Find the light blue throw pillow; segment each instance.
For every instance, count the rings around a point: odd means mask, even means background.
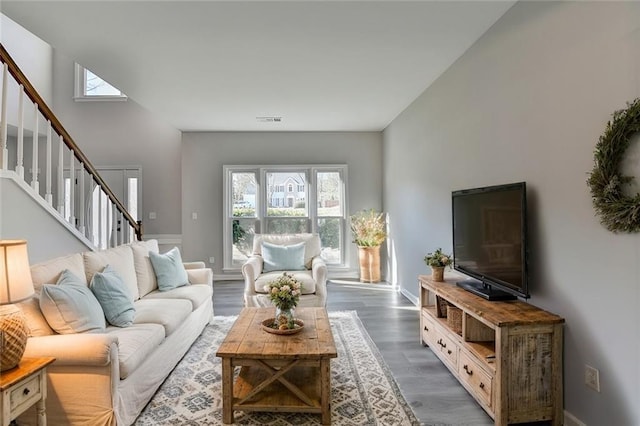
[[[56,284],[43,284],[39,302],[42,313],[53,330],[60,334],[69,334],[87,332],[104,332],[106,325],[104,313],[97,299],[84,282],[68,270],[64,270]]]
[[[261,247],[264,264],[263,269],[264,272],[276,271],[280,271],[305,270],[304,260],[305,248],[305,243],[303,242],[291,245],[280,245],[263,242]]]
[[[119,327],[127,327],[133,324],[135,313],[135,308],[133,303],[133,299],[123,280],[111,266],[107,265],[101,273],[95,273],[92,279],[89,287],[96,297],[102,308],[108,322],[112,325]]]
[[[188,276],[181,259],[180,250],[176,247],[175,247],[163,255],[150,251],[149,256],[152,265],[157,279],[158,287],[160,291],[166,291],[188,284]]]

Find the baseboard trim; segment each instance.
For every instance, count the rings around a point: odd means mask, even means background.
[[[144,240],[156,239],[159,245],[167,245],[172,244],[180,246],[182,245],[182,234],[144,234],[143,237]]]
[[[415,305],[417,306],[419,305],[419,301],[418,297],[417,297],[404,288],[400,288],[400,293]]]
[[[240,274],[214,274],[213,276],[213,280],[216,281],[228,281],[243,280],[243,276]]]
[[[582,422],[569,412],[565,410],[564,413],[564,426],[587,426],[586,423]]]

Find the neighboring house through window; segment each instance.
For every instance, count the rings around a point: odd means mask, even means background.
[[[347,222],[346,211],[347,165],[281,165],[279,166],[224,166],[225,209],[224,238],[224,271],[229,272],[238,271],[251,253],[253,246],[253,234],[305,233],[310,232],[319,234],[322,245],[322,256],[331,268],[345,268],[345,239]]]

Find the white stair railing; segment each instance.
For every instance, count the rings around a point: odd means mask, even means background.
[[[57,211],[61,219],[66,221],[79,233],[99,248],[107,248],[142,238],[142,223],[134,219],[98,173],[12,59],[1,43],[0,58],[2,62],[2,83],[0,99],[0,166],[2,170],[13,171],[30,186],[34,193]],[[40,181],[43,177],[45,181],[44,190],[40,186]],[[30,170],[25,170],[24,164],[31,164]],[[53,156],[53,150],[57,150],[55,160]],[[33,110],[33,115],[24,113]],[[24,140],[31,141],[30,147]],[[51,179],[56,176],[55,184]],[[99,192],[94,196],[96,187]],[[41,157],[42,150],[46,154]]]

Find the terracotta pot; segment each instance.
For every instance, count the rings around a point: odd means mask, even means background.
[[[359,247],[360,280],[363,282],[380,282],[380,246],[375,247]]]
[[[432,272],[432,280],[437,282],[441,282],[444,281],[444,271],[445,267],[435,267],[431,266]]]

